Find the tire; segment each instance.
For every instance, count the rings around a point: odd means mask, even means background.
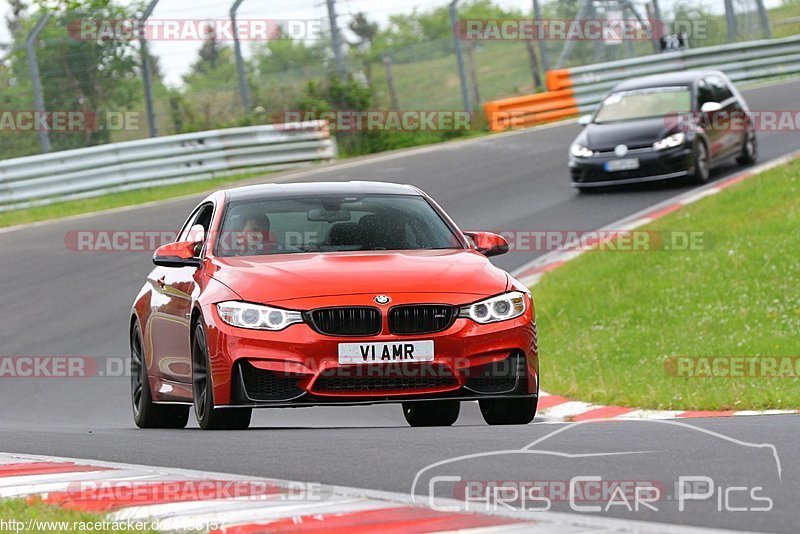
[[[403,403],[402,405],[405,418],[409,425],[413,427],[423,427],[452,426],[458,418],[460,411],[460,401],[455,401],[447,400],[445,401],[424,401]]]
[[[480,400],[479,404],[483,418],[488,425],[526,425],[533,421],[536,414],[538,402],[538,397],[532,397],[530,398],[508,399],[498,399]]]
[[[208,374],[209,364],[209,358],[206,337],[202,322],[198,321],[194,327],[194,334],[192,338],[192,389],[195,414],[199,425],[202,430],[246,430],[251,423],[252,409],[246,408],[219,409],[214,407],[213,388]]]
[[[708,183],[710,176],[710,166],[708,150],[704,142],[698,139],[696,142],[694,160],[694,170],[691,177],[693,181],[698,184],[703,184]]]
[[[131,330],[130,342],[131,346],[131,397],[135,425],[140,428],[153,428],[176,429],[184,428],[187,424],[189,415],[189,407],[176,405],[160,405],[153,402],[148,379],[144,355],[141,330],[137,322]]]
[[[736,160],[739,165],[744,166],[748,166],[754,164],[758,158],[758,144],[755,132],[749,131],[746,134],[746,138],[742,148],[742,153]]]

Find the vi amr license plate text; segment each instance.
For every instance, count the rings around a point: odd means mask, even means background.
[[[338,357],[340,364],[363,364],[387,362],[429,362],[434,360],[434,341],[414,341],[412,342],[345,343],[339,344]]]

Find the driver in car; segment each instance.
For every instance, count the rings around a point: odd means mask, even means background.
[[[271,222],[269,218],[266,214],[258,212],[253,212],[242,215],[240,226],[240,230],[235,237],[235,243],[237,252],[241,255],[263,254],[277,249],[278,245],[270,231],[271,227]]]

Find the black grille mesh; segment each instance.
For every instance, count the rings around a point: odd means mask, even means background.
[[[495,363],[468,369],[469,377],[465,386],[476,392],[486,394],[509,392],[515,388],[519,379],[526,377],[526,363],[524,358],[518,354],[513,354],[508,359]]]
[[[298,386],[298,377],[284,376],[270,371],[258,369],[246,362],[241,362],[239,369],[245,390],[246,396],[255,401],[269,401],[288,400],[296,397],[304,393]]]
[[[350,336],[359,335],[375,335],[381,333],[381,317],[378,309],[366,307],[350,307],[346,308],[330,308],[314,310],[310,314],[312,325],[322,334]]]
[[[437,388],[446,388],[457,383],[451,371],[447,366],[442,364],[410,365],[397,364],[385,366],[359,366],[351,368],[342,368],[334,369],[322,373],[311,388],[318,392],[345,392],[408,391]]]
[[[456,308],[448,305],[413,305],[409,306],[399,306],[392,309],[389,315],[389,329],[394,334],[419,334],[440,332],[448,328],[455,318]]]

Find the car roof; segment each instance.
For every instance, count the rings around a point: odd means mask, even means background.
[[[724,77],[723,73],[717,70],[692,70],[670,73],[653,75],[624,81],[613,87],[612,92],[641,89],[664,87],[691,85],[700,78],[711,75],[720,75]]]
[[[408,195],[421,196],[421,191],[414,186],[401,184],[366,181],[350,181],[346,182],[316,182],[294,183],[270,183],[234,188],[223,191],[229,201],[240,201],[255,200],[267,198],[282,198],[313,195]]]

